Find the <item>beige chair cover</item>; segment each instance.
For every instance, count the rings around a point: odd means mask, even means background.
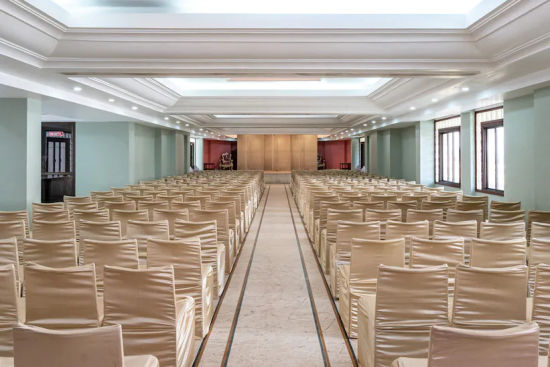
[[[236,218],[240,226],[238,233],[239,241],[239,248],[240,248],[244,239],[245,234],[244,225],[244,214],[241,203],[241,199],[239,195],[220,195],[219,198],[220,201],[230,201],[234,202],[235,206],[236,214]]]
[[[456,204],[455,209],[461,211],[466,211],[481,210],[483,213],[483,220],[488,220],[488,196],[486,201],[483,197],[474,197],[477,199],[475,200],[466,199],[466,196],[463,196],[463,201],[457,201]]]
[[[237,219],[235,203],[232,201],[217,201],[213,202],[206,203],[206,210],[228,210],[228,217],[229,227],[233,232],[233,242],[235,245],[235,257],[240,250],[240,224]]]
[[[201,256],[203,264],[212,266],[214,275],[214,293],[219,296],[223,291],[225,280],[225,244],[217,242],[217,226],[216,221],[194,222],[177,221],[175,223],[175,238],[180,240],[189,241],[194,241],[199,240],[201,245]]]
[[[162,201],[142,201],[138,202],[138,210],[147,210],[148,212],[148,216],[151,220],[153,217],[153,213],[154,209],[169,209],[169,205],[168,202]]]
[[[441,239],[453,237],[460,237],[464,239],[465,251],[466,254],[469,255],[471,250],[471,243],[473,238],[477,238],[478,234],[478,222],[474,220],[465,221],[457,222],[442,221],[436,220],[438,221],[434,221],[433,234],[433,239]]]
[[[50,268],[34,264],[30,264],[25,267],[26,313],[26,323],[30,325],[56,329],[99,327],[101,323],[96,293],[96,277],[94,264],[79,267],[61,268]]]
[[[492,202],[491,200],[490,207],[491,211],[495,210],[504,211],[516,211],[521,210],[521,201],[517,202],[505,202],[497,201],[493,200]]]
[[[384,202],[384,208],[388,208],[388,202],[393,202],[397,201],[397,195],[393,194],[373,194],[370,196],[370,200],[374,202],[378,202],[380,201]]]
[[[104,223],[109,221],[109,213],[107,209],[100,209],[96,210],[75,210],[73,215],[75,222],[75,226],[77,241],[80,245],[81,236],[80,235],[80,228],[81,222],[85,220],[85,221],[97,223],[100,222],[104,222]],[[80,254],[79,258],[82,259],[82,250],[80,247]]]
[[[17,240],[14,236],[13,238],[0,239],[0,266],[3,266],[13,264],[15,268],[16,274],[16,278],[19,282],[19,275],[22,273],[19,269],[19,256]]]
[[[526,212],[523,210],[508,211],[502,210],[492,209],[490,213],[489,222],[499,223],[526,222]]]
[[[412,268],[419,268],[433,266],[438,266],[443,264],[447,264],[449,268],[449,277],[454,279],[456,266],[464,263],[464,242],[463,238],[459,237],[432,240],[421,238],[413,237],[411,241],[410,266]]]
[[[201,205],[200,201],[196,200],[198,201],[190,201],[182,202],[176,201],[172,202],[171,207],[171,209],[176,210],[188,209],[186,210],[194,209],[200,209]]]
[[[124,349],[125,354],[130,355],[150,354],[158,358],[162,367],[189,367],[193,360],[194,326],[194,302],[191,296],[176,302],[174,283],[174,273],[173,266],[155,269],[139,270],[105,266],[104,271],[104,325],[114,325],[118,324],[122,326]]]
[[[545,223],[534,222],[532,223],[531,224],[530,240],[537,238],[538,239],[550,239],[550,223]]]
[[[32,238],[40,240],[59,240],[76,239],[75,225],[73,221],[57,221],[53,222],[45,221],[33,221],[33,225]]]
[[[550,239],[548,238],[541,239],[537,238],[532,238],[528,253],[529,279],[529,287],[531,295],[534,287],[536,267],[540,264],[550,264]]]
[[[402,267],[405,265],[405,242],[403,238],[391,240],[364,240],[352,239],[350,265],[341,267],[342,286],[340,297],[340,312],[344,326],[350,338],[357,338],[357,304],[360,297],[366,294],[374,294],[376,291],[376,283],[378,268],[379,264]]]
[[[320,261],[323,269],[326,274],[330,274],[330,268],[331,264],[330,259],[330,248],[336,245],[337,225],[339,221],[362,222],[363,220],[363,212],[359,209],[340,210],[334,209],[327,209],[327,215],[326,234],[323,238],[320,249]]]
[[[65,204],[62,202],[55,202],[53,203],[32,203],[32,211],[33,213],[38,210],[43,211],[53,210],[54,211],[65,209]]]
[[[459,265],[456,270],[455,290],[452,314],[452,322],[453,326],[475,329],[494,329],[508,327],[519,324],[526,321],[526,309],[528,273],[526,265],[507,268],[478,268]]]
[[[451,200],[441,201],[435,201],[429,200],[431,201],[423,201],[421,207],[422,210],[427,210],[442,209],[443,211],[443,220],[445,220],[447,210],[450,209],[455,208],[455,202]]]
[[[0,239],[16,238],[20,260],[23,260],[23,242],[27,236],[26,235],[26,226],[24,220],[19,220],[15,221],[0,221]]]
[[[480,210],[474,210],[464,211],[452,209],[448,209],[446,219],[447,222],[459,222],[475,220],[477,223],[477,236],[479,236],[479,230],[481,222],[483,222],[484,218],[483,210],[479,209]]]
[[[326,240],[326,229],[328,209],[345,210],[352,209],[352,204],[348,202],[320,201],[319,206],[319,217],[318,221],[314,223],[314,229],[315,233],[314,246],[317,256],[321,256],[320,255],[321,242]]]
[[[448,274],[446,265],[419,269],[411,269],[391,267],[380,265],[378,272],[378,282],[376,294],[366,295],[359,300],[358,357],[360,365],[368,367],[383,366],[390,366],[393,360],[401,356],[416,358],[427,357],[431,326],[436,325],[448,325],[448,297],[447,292]]]
[[[550,326],[550,265],[546,264],[537,264],[534,268],[534,273],[536,274],[534,284],[533,302],[532,317],[532,321],[537,323],[540,328],[539,349],[539,353],[545,356],[549,354]]]
[[[121,231],[122,236],[124,239],[127,235],[127,224],[128,220],[143,221],[149,221],[148,210],[125,210],[115,209],[111,211],[111,216],[113,221],[120,221]]]
[[[380,222],[365,222],[337,221],[336,238],[335,245],[330,247],[330,260],[331,264],[329,268],[330,282],[331,291],[334,298],[338,298],[341,285],[339,277],[340,267],[350,263],[351,251],[351,241],[353,238],[362,239],[380,240]]]
[[[25,236],[28,237],[30,236],[30,230],[29,219],[28,214],[26,210],[21,210],[19,211],[0,211],[0,223],[3,222],[24,221],[25,225]]]
[[[214,220],[216,221],[217,237],[218,242],[224,243],[225,249],[225,269],[226,273],[230,272],[232,268],[236,253],[235,252],[235,245],[233,241],[234,236],[232,231],[229,227],[229,218],[227,209],[221,210],[206,210],[190,209],[190,221],[195,222],[202,222]]]
[[[134,201],[106,201],[104,204],[104,208],[108,210],[109,212],[109,220],[113,220],[113,211],[116,210],[125,210],[134,211],[137,209],[136,204]]]
[[[525,265],[527,256],[527,243],[525,239],[515,239],[504,241],[481,239],[473,239],[471,251],[470,265],[475,267],[494,268],[509,267],[519,265]]]
[[[80,238],[81,242],[85,240],[118,240],[122,239],[121,232],[121,225],[119,221],[98,222],[94,222],[83,220],[81,220],[80,225]]]
[[[63,202],[67,205],[67,203],[88,203],[92,202],[91,197],[87,196],[84,197],[70,196],[65,195],[63,198]]]
[[[208,333],[213,313],[213,304],[214,300],[213,285],[213,271],[211,266],[206,264],[204,266],[201,259],[201,246],[199,241],[177,240],[170,241],[149,239],[147,246],[147,254],[148,252],[147,265],[149,268],[170,265],[174,266],[175,289],[176,299],[185,299],[186,296],[192,297],[195,301],[195,336],[202,338]]]
[[[550,224],[550,211],[535,211],[533,210],[528,212],[527,238],[529,240],[532,238],[531,233],[531,227],[532,223],[536,222],[541,223],[546,223]]]
[[[189,214],[187,209],[153,209],[152,218],[153,221],[160,221],[164,220],[168,221],[170,237],[174,239],[174,231],[175,221],[178,220],[189,221]]]
[[[18,324],[20,316],[18,306],[18,292],[16,284],[16,272],[14,264],[10,264],[6,265],[0,265],[0,357],[11,357],[13,354],[13,345],[12,328]]]
[[[434,326],[431,331],[430,340],[429,355],[427,359],[400,358],[393,363],[392,367],[418,367],[422,366],[437,367],[463,367],[468,366],[529,367],[546,366],[546,360],[543,365],[539,364],[537,349],[539,334],[539,329],[536,323],[526,323],[518,326],[501,330],[469,330],[440,326]]]
[[[416,222],[426,220],[428,220],[430,227],[430,236],[434,235],[433,234],[433,224],[435,220],[443,220],[443,209],[423,210],[417,210],[411,209],[407,211],[407,222]]]
[[[388,209],[400,209],[402,212],[401,222],[405,222],[407,217],[407,211],[410,209],[417,209],[418,206],[416,201],[396,201],[394,202],[388,202],[387,205]]]
[[[211,197],[208,195],[189,195],[185,197],[185,201],[189,202],[190,201],[199,201],[201,204],[201,209],[205,209],[206,205],[207,202],[212,201]]]
[[[405,238],[405,246],[406,254],[410,254],[411,240],[412,237],[416,237],[428,239],[429,237],[429,223],[427,220],[416,222],[404,222],[388,220],[386,224],[386,230],[385,239],[390,239]]]
[[[500,240],[521,239],[526,238],[525,227],[525,222],[504,223],[500,223],[482,222],[480,229],[480,235],[479,237],[483,239]]]
[[[69,214],[68,210],[64,209],[58,210],[37,210],[33,211],[33,222],[38,220],[39,221],[69,221]]]
[[[52,241],[46,240],[26,239],[22,245],[24,254],[23,256],[25,264],[34,263],[53,268],[60,268],[73,267],[77,266],[77,249],[75,239],[58,240]]]
[[[118,367],[159,367],[158,360],[151,355],[124,357],[123,352],[122,331],[120,325],[114,325],[105,327],[74,330],[50,330],[38,327],[28,326],[19,326],[14,329],[15,349],[15,365],[19,367],[97,367],[101,366]]]
[[[138,248],[136,240],[89,240],[83,240],[82,244],[84,257],[83,258],[83,264],[95,264],[96,270],[96,280],[98,295],[103,295],[103,269],[105,265],[124,267],[125,268],[138,269],[139,265],[138,256]]]
[[[127,239],[136,239],[138,244],[138,251],[140,260],[144,265],[147,257],[147,243],[149,239],[156,239],[169,240],[170,238],[169,229],[167,220],[156,221],[152,222],[128,220],[127,225]]]
[[[402,212],[400,209],[389,209],[385,210],[375,209],[365,209],[365,221],[381,221],[381,237],[385,239],[386,229],[386,223],[388,220],[399,221],[401,220]]]

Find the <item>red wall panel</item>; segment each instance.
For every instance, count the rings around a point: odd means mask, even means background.
[[[231,153],[233,149],[236,150],[236,142],[228,141],[223,141],[208,139],[204,139],[203,144],[203,163],[216,163],[216,169],[219,169],[219,161],[221,154],[227,152]],[[233,157],[234,161],[237,157]]]
[[[327,169],[340,169],[340,163],[351,162],[351,142],[350,138],[345,140],[327,141],[318,141],[318,154],[325,158],[326,162]]]

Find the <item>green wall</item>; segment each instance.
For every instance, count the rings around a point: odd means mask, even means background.
[[[157,131],[158,129],[147,126],[135,124],[134,142],[135,147],[133,163],[135,168],[134,175],[132,181],[137,183],[141,180],[150,180],[160,177],[160,172],[157,176],[156,168],[157,162],[157,154],[160,154],[160,143],[157,149]]]
[[[0,158],[0,171],[5,179],[0,186],[0,210],[30,210],[32,202],[39,202],[41,198],[41,103],[38,99],[12,98],[0,99]]]
[[[401,141],[401,177],[408,181],[416,181],[416,126],[400,129]]]

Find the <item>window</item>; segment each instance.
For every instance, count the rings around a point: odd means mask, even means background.
[[[439,120],[435,122],[435,171],[436,183],[449,186],[460,187],[460,181],[460,116]]]
[[[487,193],[499,195],[504,195],[504,132],[503,107],[476,112],[475,116],[476,128],[476,190]]]

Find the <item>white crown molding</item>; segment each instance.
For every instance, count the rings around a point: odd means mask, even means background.
[[[550,47],[550,32],[549,32],[542,35],[527,42],[518,45],[505,50],[493,56],[493,61],[499,65],[497,66],[502,66],[542,51]]]
[[[47,59],[47,57],[38,53],[23,47],[19,45],[9,41],[3,38],[0,38],[0,54],[33,66],[38,68],[42,67],[44,63]]]
[[[21,0],[4,0],[0,6],[0,11],[5,13],[38,30],[54,38],[59,38],[62,34],[68,30],[67,26],[61,22],[38,9],[26,2]]]

